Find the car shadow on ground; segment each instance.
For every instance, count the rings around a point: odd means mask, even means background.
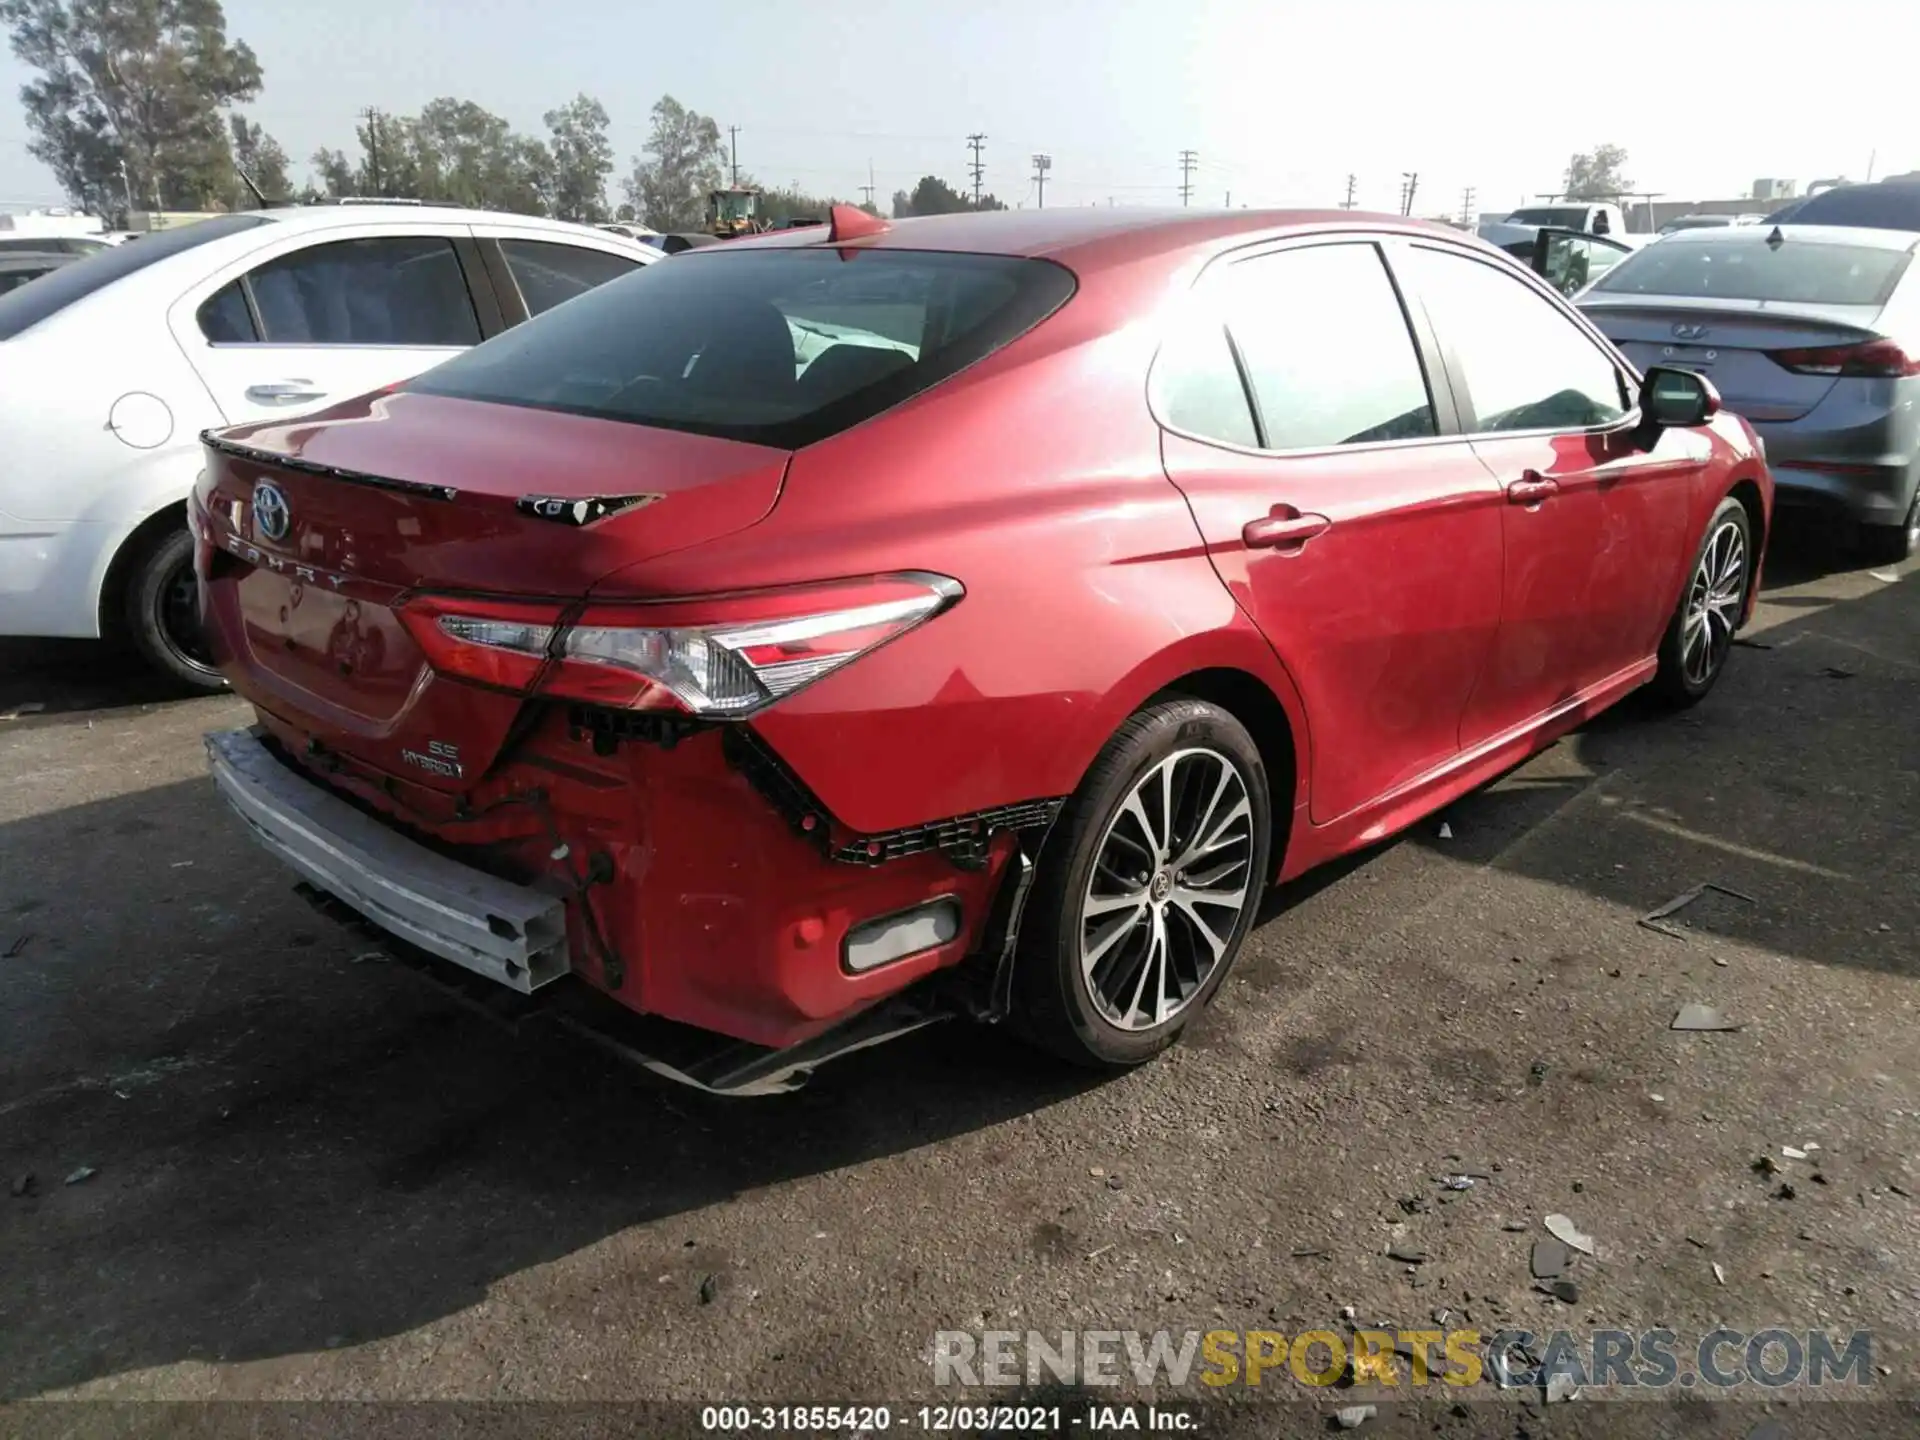
[[[544,1025],[501,1034],[401,966],[354,959],[365,947],[294,899],[268,859],[255,853],[207,784],[189,781],[0,826],[0,1146],[10,1187],[33,1174],[32,1193],[0,1201],[0,1397],[15,1398],[170,1361],[264,1358],[395,1335],[483,1301],[492,1283],[648,1222],[684,1215],[639,1263],[651,1288],[663,1274],[691,1306],[709,1275],[725,1282],[728,1258],[703,1244],[698,1215],[739,1195],[998,1126],[1099,1083],[1094,1075],[1045,1059],[999,1031],[954,1022],[836,1063],[793,1096],[726,1101],[668,1085]]]
[[[126,648],[101,640],[36,640],[0,638],[0,714],[59,714],[147,705],[192,698],[193,693],[150,668]]]

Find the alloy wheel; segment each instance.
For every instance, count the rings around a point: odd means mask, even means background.
[[[1205,747],[1178,750],[1151,768],[1131,789],[1101,837],[1080,912],[1080,964],[1088,992],[1101,1016],[1119,1029],[1138,1032],[1163,1024],[1188,1006],[1223,960],[1255,895],[1253,811],[1241,772],[1226,756]]]
[[[1707,683],[1724,661],[1730,648],[1746,591],[1746,540],[1740,525],[1731,520],[1723,522],[1709,538],[1689,588],[1682,644],[1682,667],[1688,684],[1698,687]]]

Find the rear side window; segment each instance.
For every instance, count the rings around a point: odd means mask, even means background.
[[[1171,428],[1204,439],[1248,447],[1258,446],[1259,439],[1247,393],[1231,350],[1223,318],[1205,306],[1178,325],[1163,346],[1155,362],[1153,378],[1157,414]]]
[[[0,298],[0,340],[9,339],[112,283],[157,262],[199,246],[271,222],[267,217],[254,215],[228,215],[147,234],[117,246],[107,247],[45,277],[47,284],[25,287]]]
[[[209,342],[216,344],[253,343],[260,338],[246,298],[242,281],[233,281],[202,303],[196,315],[201,330]]]
[[[1374,245],[1347,242],[1285,251],[1241,262],[1229,274],[1225,299],[1230,329],[1252,388],[1263,447],[1274,450],[1315,449],[1427,437],[1437,432],[1426,380],[1400,300]]]
[[[463,347],[479,343],[480,330],[462,268],[451,241],[441,237],[385,236],[324,243],[276,258],[251,272],[247,278],[265,343],[281,345]]]
[[[550,409],[790,448],[811,444],[917,394],[1009,343],[1065,302],[1075,287],[1070,272],[1048,261],[1003,256],[896,250],[717,248],[648,267],[606,286],[593,305],[560,307],[525,323],[411,381],[411,390],[460,398]]]
[[[530,315],[538,315],[566,301],[639,268],[640,262],[603,251],[557,243],[507,239],[498,242]]]
[[[1594,287],[1597,292],[1793,303],[1879,306],[1887,302],[1910,260],[1903,250],[1786,238],[1778,247],[1765,243],[1769,231],[1739,226],[1733,236],[1658,242],[1638,251],[1608,272]]]

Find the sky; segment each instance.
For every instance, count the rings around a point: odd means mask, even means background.
[[[1758,177],[1865,179],[1920,168],[1920,123],[1904,86],[1866,81],[1858,64],[1815,70],[1805,55],[1920,55],[1920,7],[1909,0],[1749,0],[1737,7],[1670,0],[1661,13],[1635,5],[1345,0],[1308,5],[1271,0],[989,0],[645,0],[226,0],[229,34],[252,45],[264,67],[264,91],[246,110],[284,145],[299,181],[316,147],[354,148],[354,113],[367,105],[408,114],[438,95],[472,99],[535,134],[544,112],[584,91],[607,106],[621,175],[645,147],[650,106],[664,93],[738,131],[739,165],[759,180],[857,199],[870,174],[880,202],[932,172],[959,188],[968,184],[968,134],[984,132],[985,187],[1009,203],[1035,204],[1032,155],[1052,156],[1045,204],[1178,204],[1181,150],[1197,152],[1192,204],[1273,207],[1340,203],[1351,174],[1360,208],[1397,210],[1403,174],[1418,173],[1416,213],[1460,213],[1471,186],[1476,211],[1509,208],[1560,186],[1569,155],[1609,142],[1626,148],[1630,181],[1672,199],[1736,198]],[[30,154],[18,90],[30,75],[9,53],[0,55],[0,204],[59,203],[57,182]]]

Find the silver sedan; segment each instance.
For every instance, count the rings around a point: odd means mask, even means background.
[[[1839,510],[1861,526],[1862,545],[1877,560],[1901,560],[1920,550],[1920,267],[1912,264],[1920,233],[1791,224],[1680,230],[1620,261],[1577,297],[1576,304],[1639,366],[1681,366],[1709,376],[1728,408],[1745,416],[1763,438],[1782,504],[1813,504]]]

